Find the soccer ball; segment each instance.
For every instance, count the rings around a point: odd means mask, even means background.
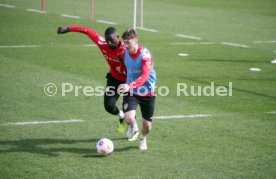
[[[114,149],[114,146],[112,141],[111,140],[106,138],[103,138],[99,140],[96,145],[97,151],[98,153],[106,156],[107,155],[113,154],[112,153]]]

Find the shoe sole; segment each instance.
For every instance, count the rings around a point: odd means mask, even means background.
[[[146,151],[148,149],[146,148],[138,148],[142,151]]]
[[[137,140],[139,135],[139,131],[136,131],[136,133],[135,131],[132,137],[133,138],[128,139],[128,141],[133,142],[131,141],[136,141]]]

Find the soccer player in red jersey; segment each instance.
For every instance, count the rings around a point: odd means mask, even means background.
[[[109,71],[106,76],[107,82],[106,87],[106,91],[104,95],[104,104],[105,110],[109,113],[113,115],[117,115],[119,118],[118,132],[123,133],[125,129],[125,124],[123,120],[124,114],[122,111],[120,111],[116,105],[119,95],[117,91],[119,85],[125,83],[126,79],[126,75],[120,71],[121,62],[119,57],[125,50],[125,46],[123,42],[119,40],[119,35],[114,27],[108,27],[105,31],[104,37],[100,36],[97,32],[90,28],[79,26],[72,26],[68,27],[59,27],[57,31],[58,34],[62,34],[70,32],[77,32],[82,33],[86,35],[98,46],[102,53],[105,59],[109,66]]]

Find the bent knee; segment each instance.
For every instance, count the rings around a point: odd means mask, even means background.
[[[115,114],[116,111],[114,110],[116,109],[115,105],[111,104],[106,104],[104,105],[105,109],[108,113]]]
[[[135,115],[136,113],[132,111],[130,111],[125,113],[124,114],[124,120],[128,123],[132,123],[135,119]]]
[[[149,131],[150,131],[152,126],[151,122],[144,119],[143,120],[143,128]]]

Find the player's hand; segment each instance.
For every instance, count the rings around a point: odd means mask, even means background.
[[[119,85],[118,89],[118,93],[121,94],[128,92],[130,90],[130,86],[127,84],[122,84],[120,85]]]
[[[70,28],[68,27],[58,27],[57,32],[58,34],[62,34],[66,33],[70,31]]]

